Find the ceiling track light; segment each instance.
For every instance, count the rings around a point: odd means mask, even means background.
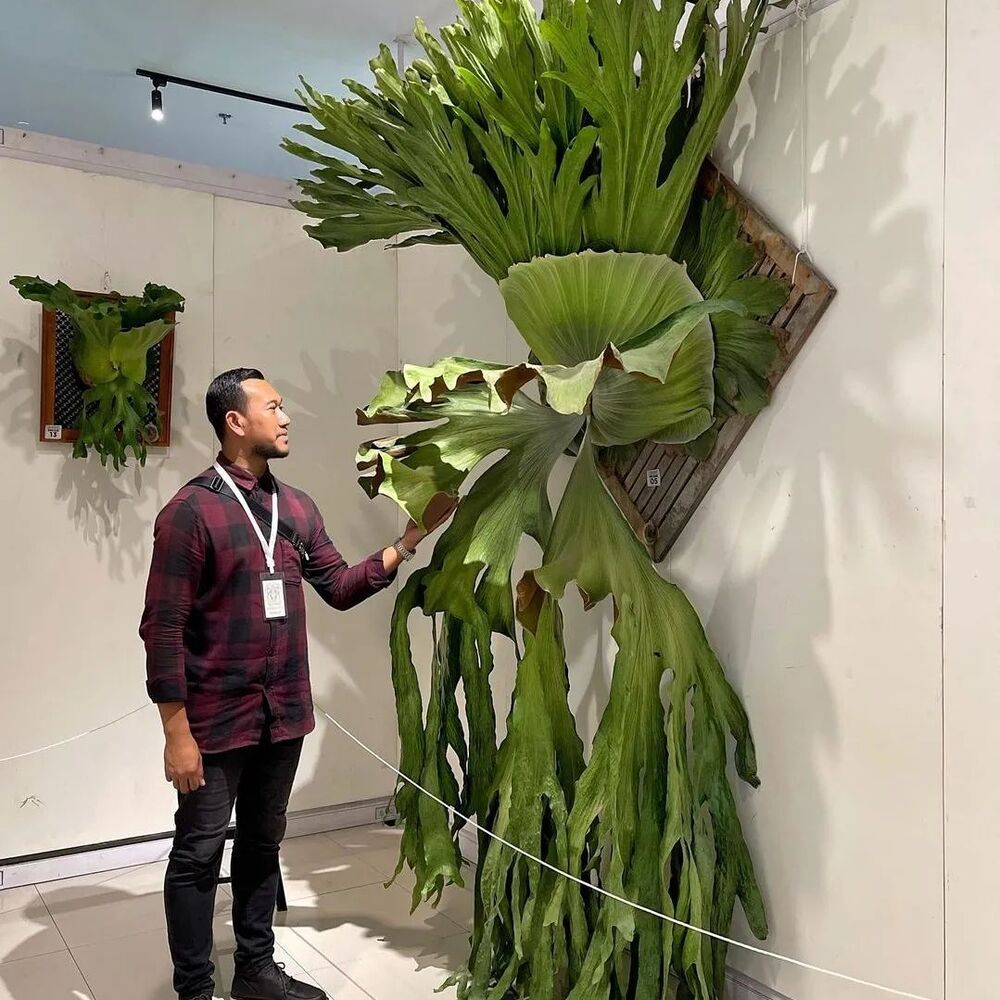
[[[150,76],[153,87],[151,98],[151,109],[150,113],[151,117],[154,121],[159,122],[164,119],[163,104],[163,97],[161,88],[166,86],[167,80],[160,76]]]
[[[160,121],[162,117],[162,95],[157,91],[169,83],[242,100],[250,101],[302,113],[309,114],[308,108],[304,105],[251,93],[140,68],[136,70],[136,75],[151,80],[153,87],[153,117]],[[160,111],[160,118],[155,115],[158,106]]]

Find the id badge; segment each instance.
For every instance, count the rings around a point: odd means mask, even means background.
[[[277,620],[286,618],[285,589],[283,575],[279,573],[272,574],[265,573],[261,575],[261,581],[264,615],[265,620]]]

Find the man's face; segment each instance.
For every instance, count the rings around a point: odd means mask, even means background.
[[[288,429],[291,421],[283,409],[283,400],[275,388],[265,380],[250,379],[242,383],[247,402],[245,415],[232,410],[229,416],[231,429],[243,438],[245,443],[253,453],[266,460],[286,457],[289,452]]]

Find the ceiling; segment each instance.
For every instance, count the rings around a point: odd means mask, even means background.
[[[0,125],[222,168],[287,179],[302,175],[302,163],[279,148],[279,143],[305,115],[169,84],[163,93],[165,119],[158,123],[150,118],[150,82],[134,75],[141,68],[295,102],[299,75],[327,93],[340,94],[344,77],[369,81],[368,61],[380,44],[410,33],[418,13],[434,29],[455,19],[455,0],[79,0],[6,0],[0,38]],[[411,42],[403,54],[410,59],[418,52]],[[814,10],[833,0],[812,0]],[[224,125],[220,113],[233,116]]]
[[[434,28],[454,19],[455,0],[173,0],[157,3],[143,0],[30,0],[5,3],[0,38],[0,126],[21,126],[32,131],[263,175],[290,178],[302,172],[298,161],[279,149],[279,142],[302,117],[290,111],[170,85],[163,91],[165,119],[157,124],[150,117],[150,83],[134,75],[139,67],[295,102],[299,75],[328,93],[342,93],[342,78],[369,79],[368,60],[382,43],[409,32],[418,13]],[[218,113],[233,115],[225,126]]]

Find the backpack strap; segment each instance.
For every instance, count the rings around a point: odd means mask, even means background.
[[[205,488],[221,496],[227,497],[234,502],[238,502],[220,476],[204,474],[190,481],[187,485]],[[304,563],[309,561],[309,553],[305,542],[296,530],[286,522],[279,519],[277,532],[293,546]],[[244,493],[244,498],[251,511],[264,528],[270,529],[271,514],[254,499]]]

